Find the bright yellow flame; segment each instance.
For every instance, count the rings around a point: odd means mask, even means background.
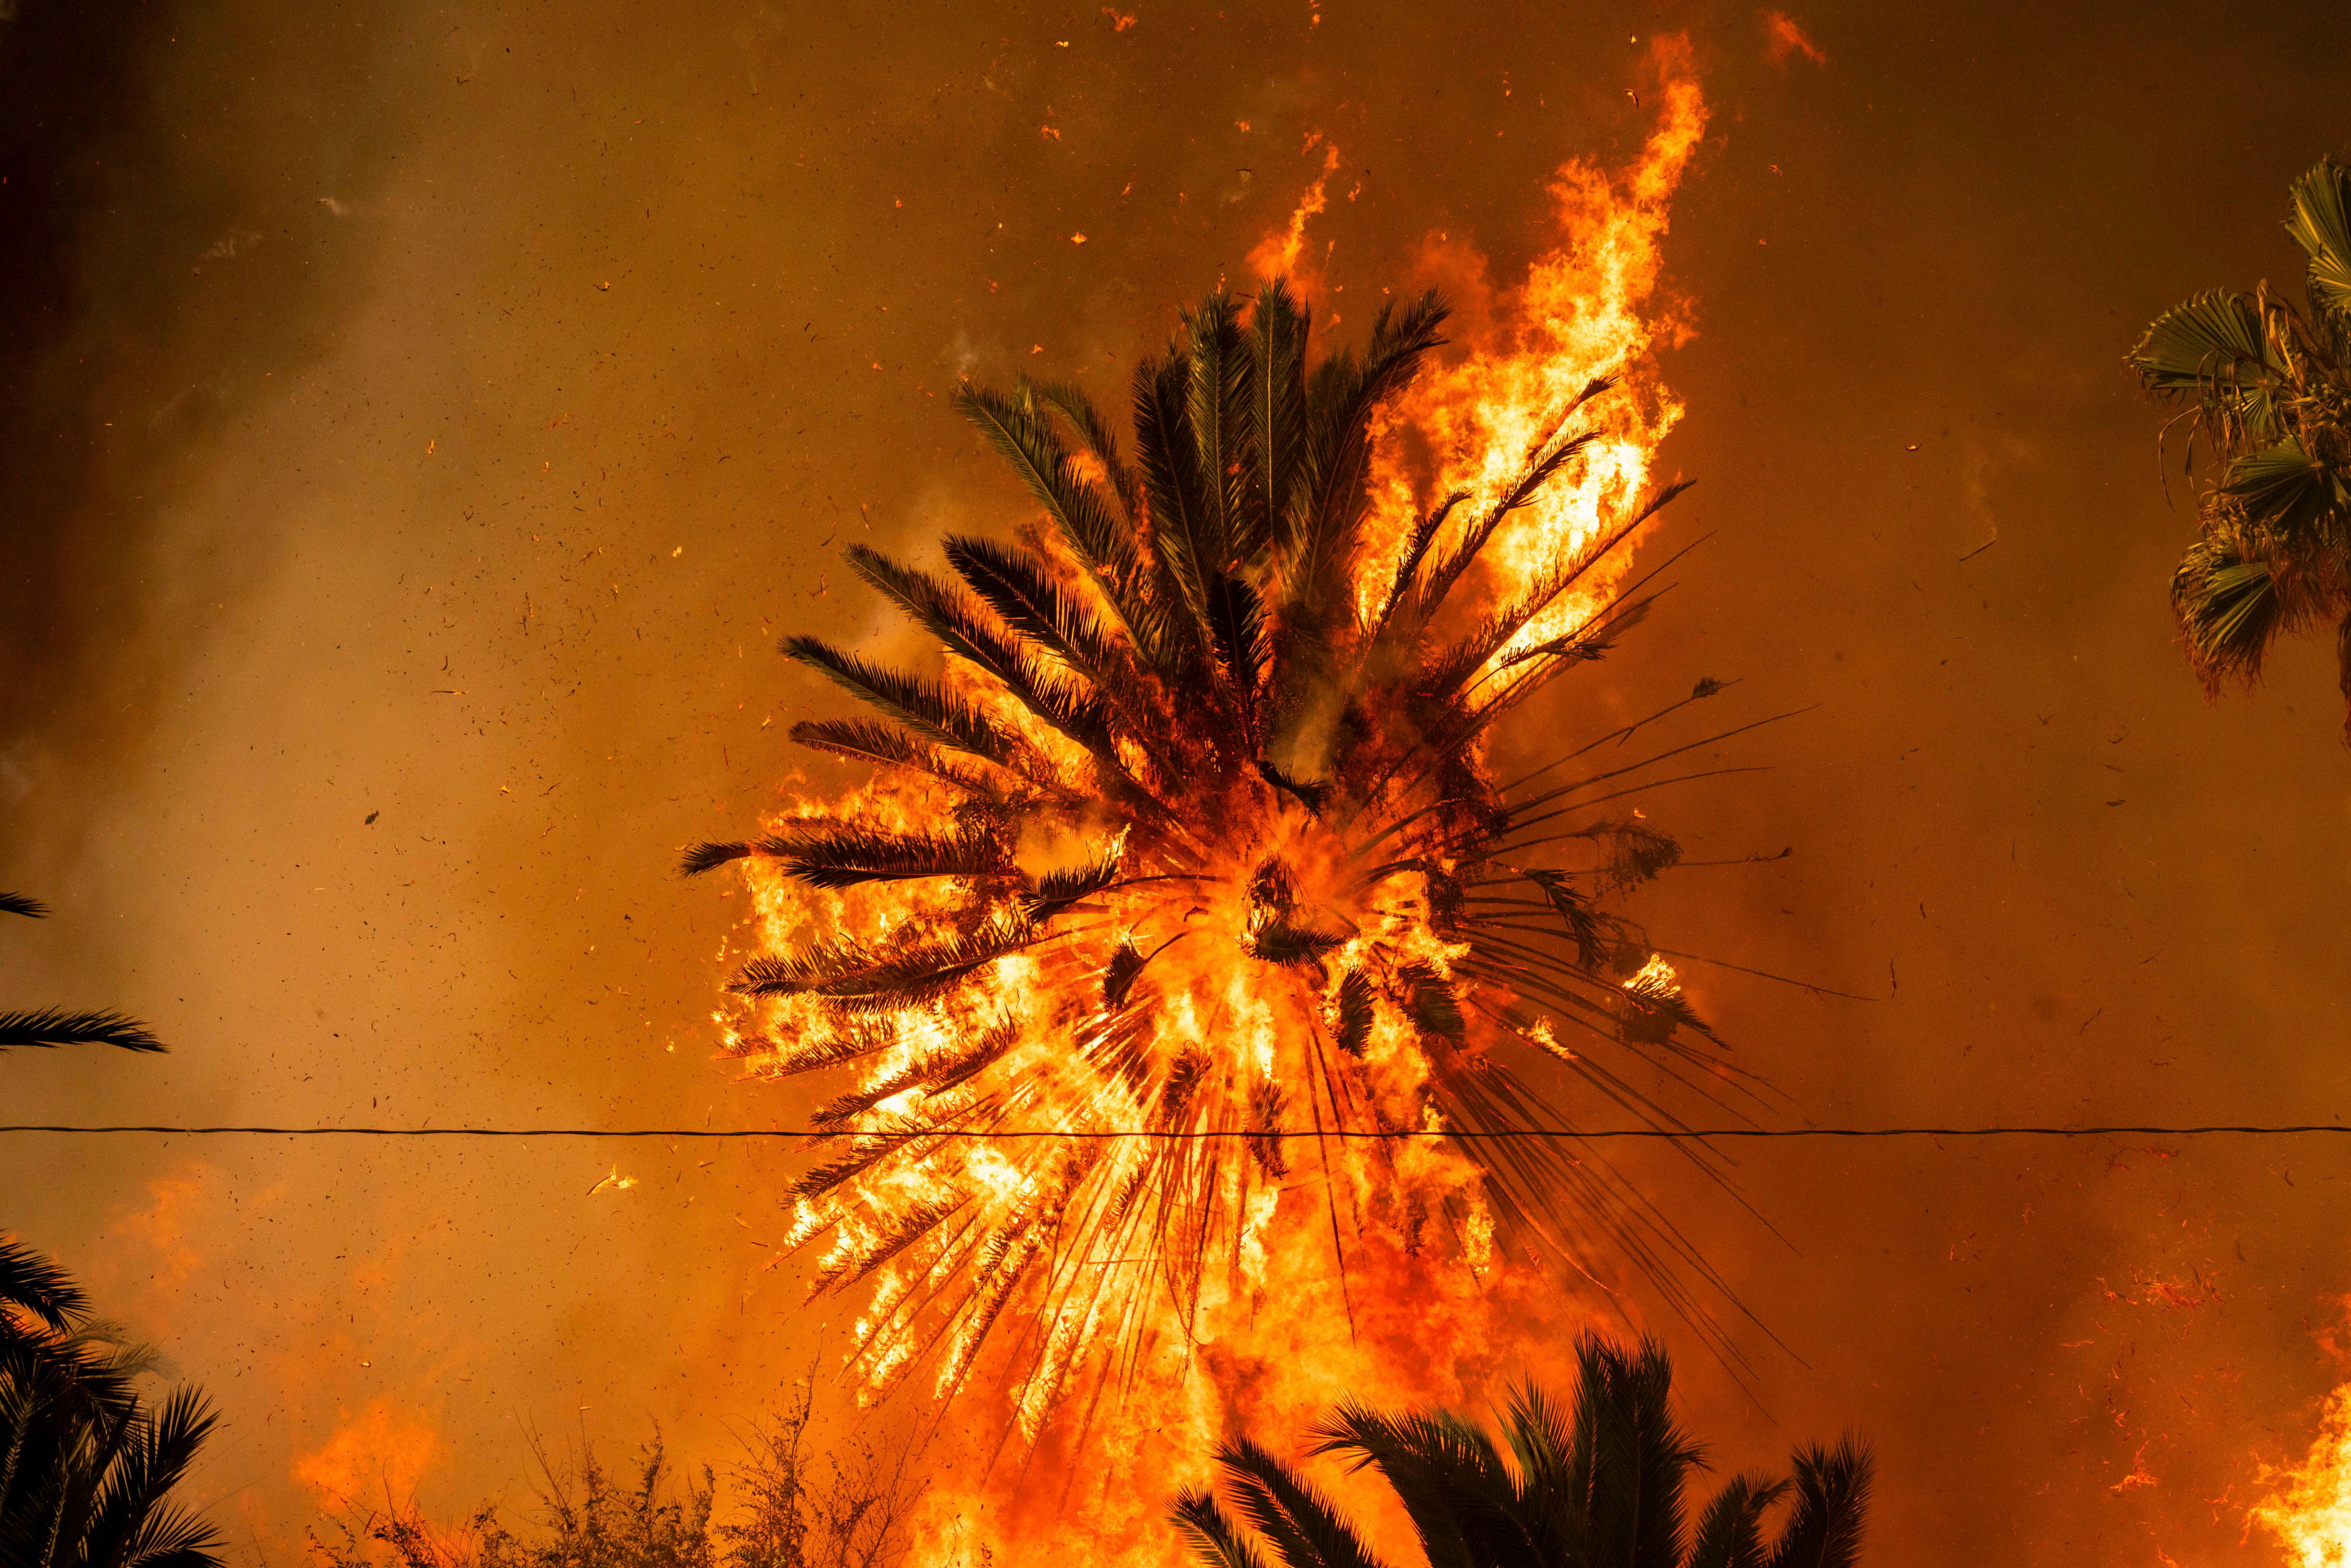
[[[2299,1468],[2263,1478],[2280,1482],[2268,1498],[2251,1511],[2252,1518],[2275,1535],[2291,1553],[2295,1568],[2343,1568],[2351,1562],[2351,1383],[2331,1394],[2321,1413],[2321,1432]]]

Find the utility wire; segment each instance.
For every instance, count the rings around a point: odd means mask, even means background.
[[[1046,1138],[1107,1140],[1135,1138],[1196,1140],[1221,1138],[1499,1141],[1519,1139],[1563,1141],[1755,1139],[1829,1139],[2154,1136],[2180,1137],[2223,1134],[2255,1136],[2351,1134],[2351,1124],[2294,1124],[2095,1125],[2074,1127],[2028,1125],[1753,1128],[1518,1128],[1456,1131],[1331,1129],[1206,1132],[1202,1131],[908,1128],[908,1136],[1010,1140]],[[325,1136],[398,1138],[749,1140],[841,1136],[841,1129],[507,1127],[268,1126],[125,1124],[113,1125],[0,1124],[0,1134]]]

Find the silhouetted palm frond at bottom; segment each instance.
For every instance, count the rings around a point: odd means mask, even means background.
[[[1579,1382],[1573,1411],[1564,1413],[1532,1384],[1515,1390],[1505,1410],[1501,1443],[1473,1421],[1447,1410],[1386,1412],[1350,1402],[1314,1428],[1311,1454],[1345,1457],[1355,1470],[1374,1469],[1395,1493],[1430,1568],[1855,1568],[1874,1468],[1867,1449],[1850,1435],[1834,1448],[1806,1447],[1793,1454],[1791,1479],[1740,1476],[1728,1482],[1688,1529],[1683,1487],[1701,1456],[1668,1412],[1671,1370],[1666,1353],[1652,1340],[1630,1354],[1589,1335],[1578,1343]],[[1385,1568],[1387,1562],[1301,1472],[1243,1437],[1217,1451],[1218,1487],[1191,1490],[1176,1499],[1170,1516],[1203,1563],[1231,1568]],[[1775,1533],[1766,1518],[1783,1500],[1792,1504]]]
[[[183,1385],[153,1406],[140,1398],[134,1380],[154,1368],[153,1351],[127,1343],[118,1328],[90,1319],[88,1299],[61,1267],[12,1239],[0,1237],[0,1563],[60,1568],[100,1564],[112,1568],[218,1568],[218,1537],[207,1523],[170,1500],[217,1419],[201,1391]]]

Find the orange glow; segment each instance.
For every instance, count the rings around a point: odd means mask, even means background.
[[[1829,61],[1826,53],[1809,37],[1798,24],[1784,13],[1777,10],[1767,10],[1761,15],[1766,36],[1766,53],[1771,63],[1783,68],[1792,55],[1801,54],[1817,67],[1825,67]]]
[[[333,1512],[408,1504],[420,1479],[438,1459],[440,1445],[437,1431],[421,1415],[387,1398],[371,1400],[356,1417],[345,1417],[319,1449],[298,1456],[292,1468],[294,1478],[311,1491],[322,1507]]]
[[[1301,810],[1254,769],[1186,753],[1193,793],[1172,827],[1142,826],[1074,784],[1092,764],[1071,740],[952,664],[931,674],[1022,741],[1025,774],[1084,807],[1039,814],[1000,873],[1040,891],[1059,873],[1082,888],[1050,932],[1009,900],[984,917],[942,876],[811,887],[778,858],[747,859],[761,992],[726,1018],[729,1051],[755,1076],[848,1069],[856,1084],[815,1113],[836,1136],[798,1189],[784,1252],[810,1258],[816,1292],[858,1291],[846,1371],[869,1399],[904,1388],[1000,1441],[926,1494],[916,1561],[1063,1552],[1095,1563],[1176,1562],[1165,1505],[1234,1426],[1287,1431],[1342,1396],[1465,1403],[1568,1335],[1539,1333],[1572,1311],[1548,1265],[1511,1248],[1489,1171],[1442,1133],[1434,1087],[1489,1053],[1574,1064],[1538,1003],[1474,966],[1438,917],[1471,807],[1426,759],[1406,694],[1419,647],[1387,648],[1367,631],[1351,657],[1364,711],[1395,760],[1374,780],[1332,779],[1331,804]],[[1593,559],[1654,500],[1653,450],[1678,415],[1652,356],[1690,330],[1678,308],[1659,308],[1659,251],[1670,199],[1708,121],[1684,39],[1656,45],[1660,123],[1627,169],[1569,162],[1552,181],[1559,239],[1450,364],[1428,371],[1374,419],[1370,517],[1352,568],[1359,627],[1375,627],[1419,520],[1456,490],[1470,498],[1420,543],[1442,561],[1487,517],[1507,520],[1446,612],[1470,622],[1508,603],[1542,606],[1471,668],[1482,713],[1524,700],[1554,644],[1589,622],[1623,568]],[[910,838],[964,821],[934,772],[884,771],[838,796],[797,799],[767,824],[778,841],[831,822]],[[1613,1006],[1657,1021],[1653,1044],[1687,1017],[1673,971],[1643,945],[1616,948]],[[913,951],[952,980],[909,1003],[811,981]],[[1332,697],[1304,697],[1331,710],[1265,758],[1292,779],[1323,779],[1341,716]],[[1294,268],[1337,151],[1287,225],[1250,256],[1269,275]],[[1499,505],[1541,455],[1578,432],[1592,438],[1529,507]],[[1024,539],[1080,592],[1075,562],[1042,528]],[[1180,711],[1152,733],[1188,746]],[[973,1139],[964,1127],[1050,1135]]]

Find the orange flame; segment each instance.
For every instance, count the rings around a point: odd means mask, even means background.
[[[1505,1257],[1478,1166],[1445,1140],[1325,1141],[1326,1124],[1440,1132],[1426,1092],[1434,1071],[1411,976],[1479,993],[1433,923],[1425,873],[1401,870],[1364,883],[1338,832],[1253,779],[1205,789],[1188,831],[1207,846],[1247,845],[1216,877],[1129,873],[1125,832],[1065,821],[1056,838],[1019,845],[1018,869],[1040,889],[1058,867],[1084,883],[1104,933],[1054,946],[964,919],[964,895],[925,881],[875,881],[812,895],[772,860],[747,864],[760,944],[784,981],[731,1025],[730,1048],[756,1073],[852,1066],[861,1084],[820,1113],[845,1134],[839,1184],[807,1188],[787,1243],[818,1249],[817,1289],[862,1278],[872,1289],[854,1323],[850,1370],[877,1394],[926,1368],[928,1395],[991,1400],[1026,1460],[981,1445],[962,1475],[928,1491],[914,1557],[928,1563],[1059,1552],[1095,1563],[1170,1563],[1179,1556],[1163,1515],[1174,1490],[1204,1478],[1215,1442],[1237,1429],[1287,1435],[1344,1395],[1384,1402],[1471,1402],[1569,1336],[1541,1332],[1567,1301],[1547,1272]],[[1681,413],[1657,378],[1653,350],[1689,334],[1680,308],[1659,306],[1659,248],[1672,196],[1708,121],[1685,40],[1655,45],[1662,118],[1639,156],[1619,173],[1573,160],[1552,181],[1561,239],[1495,312],[1508,325],[1400,394],[1374,423],[1365,581],[1389,582],[1433,498],[1465,491],[1474,503],[1423,546],[1439,559],[1581,417],[1594,437],[1500,536],[1471,580],[1484,606],[1531,598],[1638,517],[1656,446]],[[959,988],[871,1030],[789,989],[793,954],[882,954],[915,932]],[[1081,1029],[1116,1045],[1121,1004],[1105,998],[1122,929],[1151,933],[1150,976],[1165,1015],[1128,1054],[1182,1069],[1196,1056],[1200,1110],[1140,1098],[1114,1051],[1073,1062],[1065,1038]],[[1209,1129],[1196,1156],[1113,1136],[1034,1147],[942,1134],[910,1115],[952,1113],[965,1068],[1020,1087],[1008,1125],[1107,1132],[1163,1116]],[[940,835],[951,827],[937,789],[887,774],[836,798],[797,803],[771,829],[844,820]],[[1584,578],[1477,667],[1497,673],[1583,624],[1611,583]],[[1250,257],[1268,274],[1295,267],[1336,154],[1294,213]],[[1625,997],[1680,1004],[1674,972],[1644,948],[1622,967]],[[1437,785],[1399,783],[1383,803],[1398,830],[1447,806]],[[973,1373],[999,1321],[1012,1343],[992,1389]],[[1030,724],[1019,731],[1050,771],[1072,742]],[[1180,1200],[1199,1209],[1155,1217],[1175,1254],[1152,1252],[1141,1217]],[[1251,966],[1260,943],[1312,944],[1308,958]],[[1574,1061],[1540,1019],[1516,1039],[1562,1061]],[[977,705],[993,694],[949,670],[946,685]],[[1367,974],[1387,988],[1352,997],[1336,977]],[[1344,1074],[1328,1061],[1343,1030],[1352,1042]],[[1217,1160],[1176,1181],[1165,1162]],[[938,1305],[951,1272],[962,1281],[953,1312]]]
[[[2295,1568],[2343,1568],[2351,1562],[2351,1383],[2330,1394],[2321,1412],[2320,1431],[2301,1466],[2290,1470],[2268,1472],[2262,1479],[2277,1483],[2272,1493],[2251,1511],[2251,1517],[2285,1545]]]
[[[1562,164],[1551,184],[1561,243],[1534,262],[1524,283],[1500,301],[1499,340],[1414,384],[1386,413],[1390,429],[1417,429],[1439,455],[1433,493],[1468,492],[1468,511],[1498,496],[1593,381],[1613,378],[1630,394],[1589,404],[1599,422],[1581,483],[1544,490],[1503,545],[1513,588],[1532,580],[1547,562],[1573,556],[1592,544],[1647,486],[1652,455],[1683,413],[1659,381],[1653,355],[1660,341],[1677,347],[1693,333],[1685,306],[1658,299],[1662,241],[1667,230],[1670,200],[1702,140],[1708,116],[1685,36],[1654,39],[1649,60],[1660,78],[1660,120],[1636,160],[1615,176],[1584,159]],[[1537,644],[1580,620],[1614,580],[1587,579],[1587,592],[1560,602],[1520,634],[1513,646]],[[1384,444],[1377,471],[1393,515],[1408,516],[1420,497],[1402,444]],[[1476,277],[1479,271],[1440,253],[1435,264]]]
[[[1248,265],[1261,278],[1290,277],[1309,286],[1311,280],[1300,274],[1306,229],[1311,219],[1327,209],[1327,182],[1341,164],[1341,152],[1335,142],[1328,142],[1320,173],[1310,184],[1283,230],[1270,233],[1249,253]]]
[[[385,1398],[371,1401],[357,1416],[345,1419],[318,1449],[298,1456],[291,1468],[294,1478],[313,1493],[322,1507],[336,1511],[408,1505],[419,1480],[439,1458],[440,1438],[433,1426],[419,1414]]]

